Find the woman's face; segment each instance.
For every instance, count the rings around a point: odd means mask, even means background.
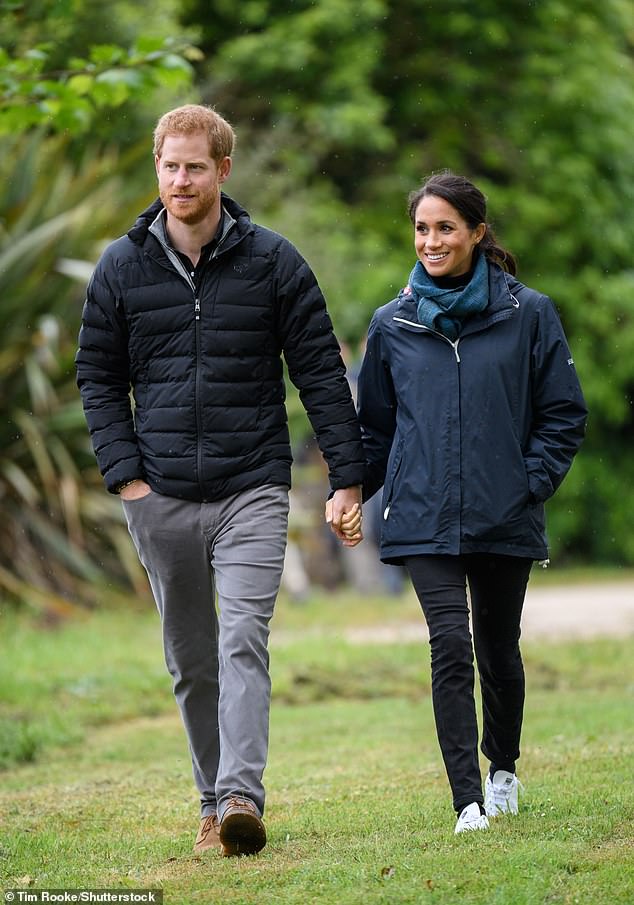
[[[429,195],[422,198],[417,207],[415,217],[415,245],[417,256],[431,277],[452,277],[462,275],[470,270],[474,248],[484,235],[486,228],[484,223],[479,224],[475,229],[471,229],[458,211],[450,204],[439,196]]]

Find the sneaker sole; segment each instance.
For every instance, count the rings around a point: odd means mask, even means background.
[[[456,828],[453,835],[460,835],[465,833],[472,832],[484,831],[490,829],[490,826],[487,819],[487,823],[483,822],[477,825],[464,825],[460,828]]]
[[[255,854],[264,848],[266,841],[266,832],[263,824],[255,815],[238,813],[229,815],[222,821],[220,831],[220,841],[222,845],[222,855],[227,856],[234,856]]]
[[[494,806],[496,807],[490,809],[486,808],[486,813],[487,817],[492,818],[508,815],[517,816],[519,809],[512,809],[509,807],[505,809],[498,806]]]

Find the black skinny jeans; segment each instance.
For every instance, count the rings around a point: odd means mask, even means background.
[[[405,563],[423,610],[430,633],[432,696],[438,739],[453,795],[454,808],[458,811],[472,802],[483,803],[482,782],[478,758],[478,731],[474,693],[473,652],[474,648],[480,679],[483,713],[482,753],[499,768],[513,770],[519,751],[525,691],[524,670],[519,646],[521,614],[532,560],[511,556],[488,554],[424,555],[406,557]],[[468,581],[470,593],[473,634],[473,648],[469,625],[469,613],[466,589]]]

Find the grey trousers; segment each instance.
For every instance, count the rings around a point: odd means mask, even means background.
[[[220,819],[231,795],[250,797],[263,814],[265,795],[262,779],[268,752],[270,689],[268,646],[269,625],[281,579],[287,535],[288,491],[284,486],[266,485],[211,503],[193,503],[153,493],[138,500],[122,501],[130,533],[141,561],[146,570],[161,619],[165,658],[188,739],[195,781],[201,795],[201,817],[217,812]]]

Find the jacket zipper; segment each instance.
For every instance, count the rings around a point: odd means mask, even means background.
[[[452,341],[443,334],[438,331],[432,329],[425,326],[408,320],[404,318],[394,317],[393,320],[398,322],[403,323],[421,330],[421,332],[427,332],[437,336],[449,344],[453,348],[455,357],[458,364],[461,361],[458,350],[458,345],[460,340],[460,336],[454,341]]]
[[[453,342],[443,334],[430,328],[408,319],[394,316],[393,320],[407,325],[423,332],[427,332],[437,336],[452,346],[457,363],[461,363],[458,347],[461,337],[459,337]],[[387,522],[392,504],[393,484],[392,486],[390,497],[383,513],[383,520]],[[514,308],[519,308],[520,304],[518,299],[511,291],[507,280],[507,288]],[[540,563],[543,568],[547,568],[550,560],[545,560]]]
[[[453,341],[440,332],[427,327],[404,318],[394,317],[393,320],[397,322],[402,323],[415,328],[422,332],[426,332],[435,335],[451,346],[454,352],[456,361],[459,365],[461,361],[458,348],[460,337]],[[394,480],[392,486],[390,493],[390,497],[383,513],[383,520],[387,521],[391,509]]]
[[[221,246],[234,225],[235,225],[236,221],[232,218],[227,215],[227,220],[226,227],[224,231],[213,250],[211,257],[212,260],[216,258],[220,252]]]
[[[201,300],[190,272],[184,266],[180,258],[162,239],[159,235],[153,233],[159,242],[170,262],[178,274],[185,279],[191,290],[194,300],[195,332],[196,365],[195,388],[195,399],[196,423],[198,439],[197,452],[198,483],[203,491],[202,477],[203,463],[202,438],[202,417],[200,404],[201,362],[201,336],[200,332]],[[211,256],[210,260],[214,260],[218,255],[221,246],[237,221],[228,214],[226,227]]]
[[[457,362],[461,361],[458,350],[458,346],[459,342],[462,337],[458,337],[454,343],[440,332],[419,323],[405,318],[394,316],[393,320],[397,322],[402,323],[415,328],[423,332],[427,332],[437,336],[452,346]],[[520,308],[520,303],[516,296],[512,293],[508,284],[508,280],[506,280],[507,290],[511,299],[512,304],[514,308]],[[501,312],[492,322],[502,319],[506,319],[506,312]],[[465,336],[470,334],[464,333]]]

